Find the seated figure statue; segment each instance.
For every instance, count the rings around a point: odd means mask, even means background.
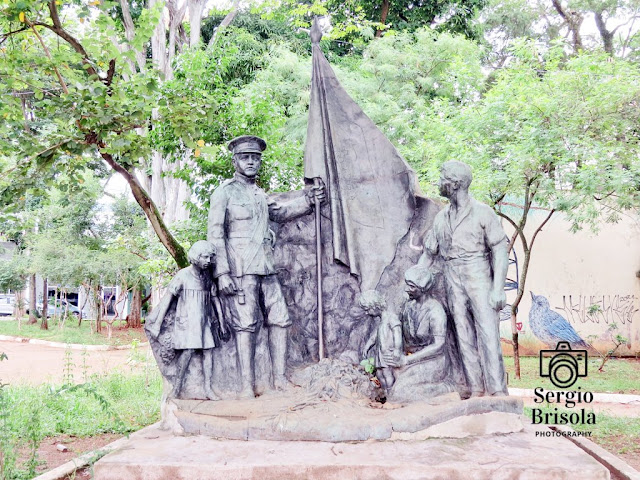
[[[405,354],[400,356],[386,355],[384,359],[388,365],[396,367],[396,381],[388,397],[394,401],[404,401],[419,400],[440,395],[454,390],[451,372],[451,361],[449,353],[450,344],[447,331],[447,318],[443,305],[433,294],[436,279],[430,270],[415,266],[405,272],[406,291],[409,297],[402,310],[401,317],[405,349]]]

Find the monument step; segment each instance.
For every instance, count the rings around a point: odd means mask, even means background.
[[[490,435],[411,441],[376,441],[344,443],[288,441],[264,441],[218,440],[203,436],[174,436],[170,432],[160,430],[157,424],[132,435],[126,445],[97,462],[94,467],[94,480],[116,480],[129,479],[152,480],[168,479],[175,480],[282,480],[286,479],[331,480],[396,480],[472,479],[476,480],[527,479],[563,480],[608,480],[611,476],[606,468],[566,438],[535,435],[537,431],[550,431],[527,425],[522,432],[500,435]]]

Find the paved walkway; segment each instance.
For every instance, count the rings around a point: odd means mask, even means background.
[[[629,417],[635,418],[640,417],[640,395],[599,393],[593,392],[594,399],[592,403],[577,403],[574,408],[578,409],[582,408],[591,409],[597,414],[602,413],[610,416]],[[509,388],[509,395],[522,398],[525,406],[533,408],[539,408],[542,404],[534,402],[534,391],[530,389]]]
[[[0,351],[5,353],[9,359],[0,362],[0,382],[14,385],[19,384],[36,385],[49,382],[58,384],[63,382],[66,364],[72,365],[71,371],[76,382],[83,382],[85,375],[109,373],[118,370],[127,372],[131,370],[130,359],[132,354],[131,350],[86,351],[73,349],[57,348],[49,346],[29,343],[20,343],[13,341],[0,341]],[[143,355],[148,354],[148,347],[139,347],[138,352]]]

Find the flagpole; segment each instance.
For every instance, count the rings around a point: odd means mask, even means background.
[[[316,240],[317,301],[318,344],[319,361],[325,358],[324,339],[324,334],[322,274],[322,254],[321,231],[321,202],[314,196],[315,214]],[[312,44],[312,51],[314,47],[319,48],[319,43],[322,36],[322,33],[317,21],[317,17],[314,17],[310,31],[310,36]],[[316,61],[316,54],[313,52],[312,86],[314,81],[313,77],[317,76]],[[319,187],[323,184],[321,178],[316,177],[313,179],[314,187]],[[325,126],[323,121],[323,131]]]
[[[319,200],[314,197],[315,211],[316,242],[317,282],[317,310],[318,332],[318,342],[319,360],[325,358],[324,344],[323,317],[322,269],[322,255],[321,232],[321,205]],[[321,186],[321,179],[316,177],[314,180],[314,186]]]

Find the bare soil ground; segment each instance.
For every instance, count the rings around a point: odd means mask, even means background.
[[[83,437],[83,438],[65,435],[45,438],[38,449],[38,457],[41,463],[37,472],[42,473],[65,463],[83,454],[97,450],[106,445],[122,437],[122,435],[110,433],[89,437]],[[85,477],[76,472],[75,479],[90,478],[90,469],[83,468]],[[66,446],[69,450],[62,452],[57,448],[58,443]]]
[[[67,365],[70,367],[75,381],[80,382],[84,381],[84,377],[93,374],[105,374],[120,368],[126,368],[131,355],[131,350],[117,350],[95,351],[69,350],[47,346],[9,341],[0,341],[0,352],[4,352],[8,359],[2,362],[0,373],[0,380],[6,384],[27,384],[36,385],[48,382],[59,384],[63,382]],[[145,352],[149,347],[140,347],[141,351]]]

